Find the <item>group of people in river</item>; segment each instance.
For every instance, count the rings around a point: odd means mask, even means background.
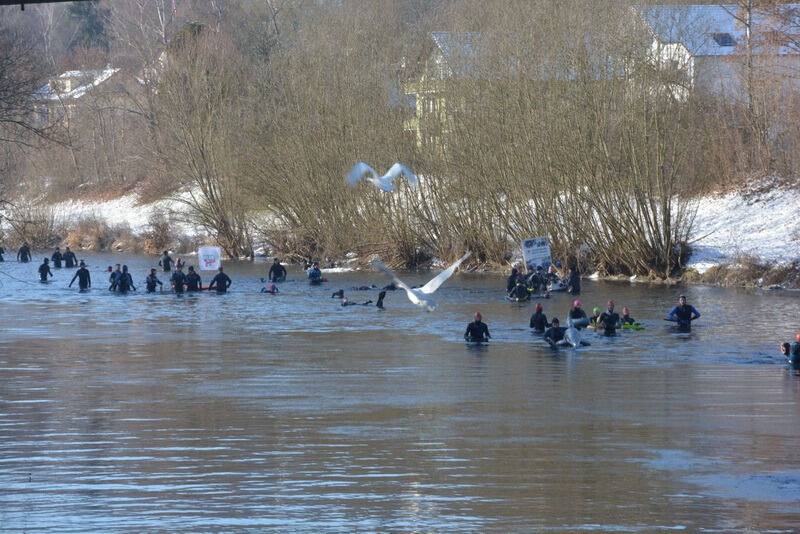
[[[526,301],[532,298],[549,298],[552,291],[565,291],[573,295],[579,295],[581,290],[580,275],[577,266],[570,266],[564,278],[560,275],[561,262],[547,266],[547,271],[540,265],[535,268],[531,268],[529,273],[522,273],[517,268],[513,268],[507,280],[506,291],[508,299],[520,302]]]
[[[621,316],[616,310],[616,306],[613,300],[609,300],[604,311],[597,307],[593,309],[592,315],[587,315],[579,299],[575,299],[567,313],[566,326],[561,326],[560,320],[555,317],[549,322],[541,303],[537,302],[529,322],[529,326],[534,333],[543,335],[544,340],[552,346],[556,346],[564,340],[569,328],[580,330],[584,328],[594,329],[597,333],[606,336],[615,336],[618,329],[640,329],[644,327],[631,316],[629,307],[623,307]],[[681,295],[677,306],[671,309],[664,319],[676,322],[679,329],[683,331],[689,331],[691,327],[691,322],[701,316],[695,308],[687,303],[685,296]],[[487,342],[490,338],[488,328],[482,321],[480,313],[475,313],[475,320],[468,325],[464,337],[469,342]],[[584,341],[579,342],[584,345],[589,345]]]

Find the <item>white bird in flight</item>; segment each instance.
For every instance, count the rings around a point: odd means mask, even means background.
[[[429,311],[435,310],[436,306],[436,302],[429,296],[433,293],[452,275],[462,262],[466,260],[472,253],[468,251],[466,254],[420,288],[411,288],[401,280],[379,260],[373,260],[372,264],[374,267],[390,277],[397,286],[405,290],[410,301],[414,304]]]
[[[395,163],[384,176],[378,176],[377,171],[367,164],[363,162],[359,162],[347,173],[346,180],[349,186],[353,186],[363,178],[370,182],[380,189],[389,192],[393,191],[394,187],[392,180],[400,175],[404,175],[408,181],[410,185],[415,186],[419,183],[417,177],[409,168],[399,163]]]

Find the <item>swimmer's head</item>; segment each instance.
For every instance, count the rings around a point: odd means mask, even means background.
[[[542,311],[543,307],[541,303],[536,303],[535,308],[536,311]]]
[[[607,306],[609,310],[613,311],[615,304],[613,300],[609,300],[607,303]]]
[[[790,344],[788,343],[782,343],[781,346],[781,352],[784,356],[788,356],[790,352]]]
[[[624,315],[628,315],[630,312],[629,308],[626,305],[622,310]]]
[[[477,321],[481,321],[482,320],[482,316],[480,312],[476,312],[474,315],[474,319]]]
[[[576,308],[580,308],[581,306],[581,302],[579,299],[575,299],[573,302],[573,307]]]
[[[594,306],[593,311],[595,314],[599,314],[601,311],[599,307],[595,307]]]
[[[800,342],[800,333],[799,331],[796,335],[796,341],[799,342]]]
[[[552,321],[552,326],[554,327],[558,327],[559,323],[559,320],[557,318],[553,318]]]

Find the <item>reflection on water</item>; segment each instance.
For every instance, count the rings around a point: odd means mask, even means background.
[[[101,269],[119,256],[89,257],[95,288],[85,295],[65,288],[73,271],[60,270],[52,284],[35,284],[37,264],[0,263],[0,270],[32,285],[0,274],[0,531],[60,532],[83,531],[474,531],[521,532],[794,531],[800,519],[800,380],[787,372],[776,348],[797,326],[800,297],[699,287],[684,289],[704,316],[690,335],[672,335],[661,318],[677,299],[677,288],[587,282],[582,298],[588,308],[614,298],[648,328],[609,339],[590,336],[591,348],[553,351],[530,333],[527,324],[533,306],[504,302],[500,277],[456,275],[437,293],[440,309],[430,314],[414,309],[401,292],[387,295],[385,313],[370,307],[341,308],[329,294],[341,287],[354,300],[374,300],[378,291],[348,292],[350,286],[388,282],[377,273],[327,275],[332,281],[319,289],[307,286],[295,270],[276,296],[258,293],[267,265],[245,263],[226,266],[234,281],[230,295],[108,295]],[[466,347],[459,336],[475,310],[481,311],[495,338],[487,347]],[[544,304],[547,315],[564,317],[570,298],[558,294]],[[154,259],[126,258],[138,284]],[[430,277],[408,275],[411,283]]]

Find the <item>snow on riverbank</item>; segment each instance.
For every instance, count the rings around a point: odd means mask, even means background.
[[[761,260],[781,263],[800,259],[800,192],[776,187],[771,191],[754,195],[746,195],[739,192],[734,192],[718,196],[707,196],[696,201],[697,213],[691,246],[693,252],[687,265],[702,273],[718,263],[734,262],[739,255],[755,256]]]
[[[692,253],[687,265],[701,273],[718,264],[734,262],[742,255],[754,256],[761,260],[781,263],[800,259],[800,191],[776,187],[767,193],[751,194],[733,192],[722,195],[711,195],[693,201],[697,211],[691,245]],[[57,220],[67,226],[73,225],[83,218],[93,217],[106,221],[110,226],[126,223],[134,233],[140,234],[149,229],[150,218],[156,214],[169,215],[186,213],[186,205],[174,199],[166,199],[147,204],[139,204],[136,195],[127,195],[116,199],[96,202],[66,201],[52,205]],[[198,236],[198,229],[186,223],[176,223],[182,233],[191,236]],[[340,270],[349,270],[350,266],[343,266]]]
[[[174,199],[164,199],[148,204],[138,204],[138,198],[134,193],[114,199],[105,201],[90,202],[71,200],[61,202],[51,205],[57,221],[69,227],[84,218],[96,218],[103,221],[112,226],[120,224],[127,224],[134,233],[139,234],[149,229],[151,216],[160,215],[166,216],[186,213],[186,205]],[[182,233],[192,236],[197,235],[197,230],[188,224],[178,222],[177,224]]]

